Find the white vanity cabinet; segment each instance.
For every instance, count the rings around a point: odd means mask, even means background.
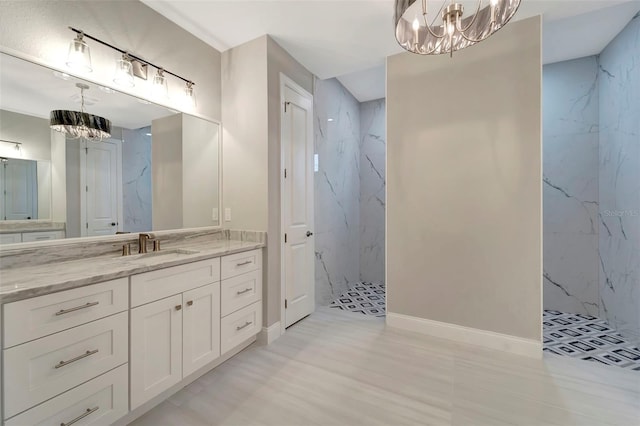
[[[85,413],[84,408],[76,415],[80,405],[94,401],[86,401],[87,393],[77,391],[78,386],[98,392],[108,387],[119,395],[118,399],[102,400],[101,408],[87,413],[85,424],[91,424],[96,418],[113,419],[126,415],[129,406],[125,402],[128,395],[128,385],[120,378],[128,375],[129,332],[128,303],[128,280],[123,278],[102,283],[5,304],[3,310],[3,416],[6,424],[39,424],[44,420],[61,418],[71,420]],[[106,375],[120,368],[117,378]]]
[[[207,260],[151,272],[131,277],[132,303],[146,302],[153,298],[150,289],[155,288],[156,298],[165,296],[173,290],[173,295],[131,309],[131,409],[133,410],[179,382],[185,377],[212,362],[220,356],[220,258]]]
[[[262,328],[262,248],[249,251],[158,269],[121,278],[8,303],[2,305],[2,353],[0,423],[8,426],[78,424],[127,424],[174,392],[251,344]]]
[[[259,249],[222,257],[221,301],[222,307],[221,332],[221,353],[227,352],[248,338],[260,332],[262,324],[262,250]]]

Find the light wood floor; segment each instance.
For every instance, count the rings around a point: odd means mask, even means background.
[[[538,360],[514,356],[386,328],[382,319],[321,308],[310,317],[288,329],[286,334],[269,346],[252,346],[187,387],[133,423],[139,425],[459,425],[640,425],[640,373],[578,360],[551,356]]]

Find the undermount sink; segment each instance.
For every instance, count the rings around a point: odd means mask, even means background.
[[[131,255],[118,257],[119,259],[131,261],[154,260],[163,257],[178,257],[188,255],[198,254],[200,252],[195,250],[181,249],[170,249],[168,250],[163,250],[154,252],[150,252],[142,254]]]

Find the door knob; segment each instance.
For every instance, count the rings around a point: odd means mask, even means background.
[[[306,234],[307,237],[309,237],[313,235],[313,232],[309,231],[307,231]]]

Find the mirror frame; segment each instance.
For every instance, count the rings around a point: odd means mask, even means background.
[[[79,75],[71,70],[63,69],[40,58],[0,45],[0,54],[5,54],[24,61],[55,71],[65,73],[76,79],[88,82],[92,84],[110,88],[116,92],[126,95],[144,102],[156,105],[176,113],[185,114],[211,122],[216,123],[219,127],[218,144],[218,184],[219,188],[218,195],[218,225],[213,225],[194,228],[181,228],[172,230],[152,231],[148,232],[164,233],[171,232],[207,230],[219,230],[223,229],[223,208],[222,204],[223,196],[223,125],[221,121],[204,115],[199,113],[185,112],[173,105],[166,104],[132,94],[122,90],[122,88],[114,87],[111,83],[107,84],[98,80]],[[35,245],[53,245],[63,243],[68,244],[77,242],[108,241],[114,238],[125,240],[132,237],[124,238],[128,234],[114,235],[66,238],[57,240],[0,245],[0,251],[16,249],[23,247],[32,247]],[[47,220],[53,222],[53,218]],[[50,197],[53,199],[53,192]]]

